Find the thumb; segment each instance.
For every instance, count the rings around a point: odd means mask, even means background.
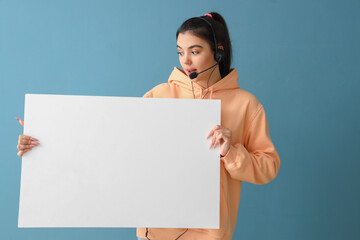
[[[24,127],[24,121],[16,117],[16,118],[23,127]]]

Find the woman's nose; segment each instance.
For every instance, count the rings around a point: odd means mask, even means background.
[[[183,63],[187,65],[190,65],[191,63],[191,59],[188,54],[185,54],[183,57]]]

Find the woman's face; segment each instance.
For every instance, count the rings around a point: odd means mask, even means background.
[[[198,73],[216,64],[214,57],[214,53],[211,49],[207,41],[194,35],[190,32],[185,32],[178,35],[177,41],[177,45],[179,56],[179,61],[185,73],[189,76],[193,71]],[[193,79],[193,81],[198,83],[200,86],[207,87],[207,82],[210,75],[211,74],[211,78],[209,81],[209,86],[210,86],[221,78],[218,65],[213,69],[211,69],[200,74],[197,78]],[[214,73],[210,73],[214,70]]]

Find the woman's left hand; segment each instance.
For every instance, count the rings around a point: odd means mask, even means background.
[[[212,142],[210,146],[210,150],[213,146],[214,149],[219,143],[220,145],[220,154],[223,156],[225,156],[229,150],[231,145],[231,140],[232,134],[231,130],[219,125],[216,125],[210,132],[208,136],[207,135],[207,139],[212,136]]]

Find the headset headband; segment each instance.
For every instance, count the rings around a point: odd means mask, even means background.
[[[207,23],[210,27],[212,31],[215,47],[215,60],[219,63],[224,56],[224,51],[222,49],[218,49],[217,41],[214,29],[211,23],[207,20],[204,18],[207,16],[211,18],[213,18],[213,16],[209,13],[207,13],[203,16],[197,18],[201,19]]]

